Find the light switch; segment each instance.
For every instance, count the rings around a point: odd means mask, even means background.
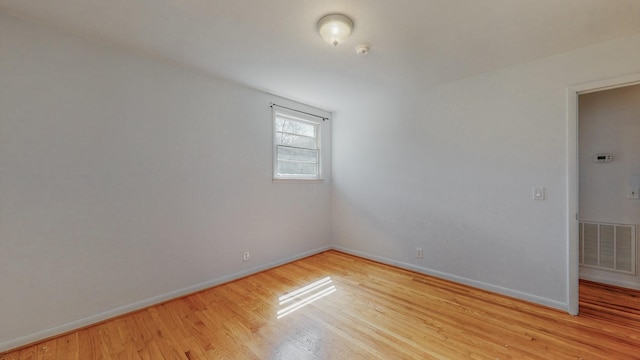
[[[534,187],[533,190],[533,200],[545,200],[545,191],[544,187]]]
[[[640,188],[634,187],[629,187],[627,193],[627,198],[630,199],[640,199],[640,193],[639,195]]]

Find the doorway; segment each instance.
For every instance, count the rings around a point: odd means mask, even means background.
[[[610,256],[616,252],[607,241],[618,232],[624,236],[626,228],[616,228],[616,225],[628,224],[633,225],[640,223],[640,209],[637,216],[633,209],[640,207],[640,200],[627,199],[627,194],[636,187],[635,172],[640,176],[640,161],[629,148],[640,145],[640,141],[624,130],[616,129],[625,122],[619,120],[625,117],[629,123],[627,111],[611,111],[610,107],[620,100],[615,96],[629,97],[635,91],[640,92],[640,73],[623,77],[576,86],[568,89],[568,163],[569,167],[568,190],[568,257],[568,312],[575,315],[579,313],[579,279],[582,277],[623,286],[637,284],[640,289],[640,279],[635,268],[631,270],[624,266],[624,275],[617,269],[608,269]],[[587,243],[583,242],[585,234],[589,236],[603,234],[604,243],[595,244],[595,263],[593,238],[589,238]],[[583,119],[583,133],[580,132],[581,111],[587,112],[588,117]],[[617,251],[623,254],[626,247],[622,246]],[[596,269],[594,265],[604,265],[605,269]],[[640,121],[640,117],[635,115],[636,127]],[[589,146],[580,145],[581,141],[586,142]],[[624,264],[624,259],[620,259],[618,265]],[[627,147],[621,146],[625,142],[629,143]],[[600,245],[605,252],[600,253]],[[637,253],[638,249],[634,247],[633,252]],[[588,253],[584,252],[586,244]],[[587,258],[585,267],[585,254]]]
[[[636,244],[637,234],[637,226],[640,220],[640,85],[632,85],[579,95],[578,112],[579,224],[579,250],[580,278],[600,283],[640,290],[640,279],[637,275],[638,248]]]

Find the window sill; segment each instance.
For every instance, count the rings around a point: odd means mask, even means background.
[[[272,179],[273,183],[320,183],[325,182],[323,178],[310,179],[298,178],[274,178]]]

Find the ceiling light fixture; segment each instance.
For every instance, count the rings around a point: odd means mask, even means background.
[[[325,41],[335,46],[343,42],[350,34],[353,28],[353,21],[347,16],[339,14],[331,14],[320,19],[318,23],[318,31]]]

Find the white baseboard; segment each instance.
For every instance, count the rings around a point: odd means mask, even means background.
[[[313,250],[297,254],[283,259],[246,270],[180,289],[112,309],[104,312],[80,319],[76,320],[43,330],[11,340],[0,343],[0,353],[34,343],[82,328],[154,305],[194,293],[228,282],[235,280],[291,262],[319,253],[329,250],[333,247],[327,246]]]
[[[80,319],[4,342],[0,343],[0,353],[50,338],[113,318],[158,304],[241,278],[332,249],[382,263],[448,280],[481,289],[566,311],[568,311],[568,304],[561,302],[514,290],[434,270],[395,260],[358,251],[338,246],[327,246],[302,253],[243,271],[225,276],[143,300]]]
[[[500,294],[519,299],[550,307],[564,311],[569,312],[569,307],[568,303],[554,300],[523,292],[490,284],[462,277],[415,265],[395,260],[337,246],[333,246],[332,249],[367,259],[428,275],[452,281],[458,283]]]

